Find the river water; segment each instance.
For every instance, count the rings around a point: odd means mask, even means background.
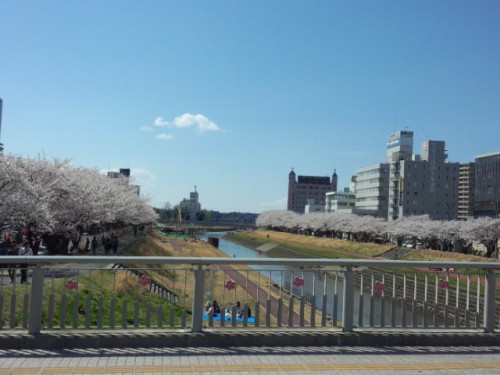
[[[322,297],[326,287],[327,301],[327,313],[331,316],[336,316],[340,321],[342,318],[343,292],[343,278],[326,276],[321,271],[305,270],[298,268],[292,268],[288,266],[266,265],[252,265],[251,268],[259,271],[265,277],[272,280],[276,284],[281,286],[286,290],[290,290],[291,285],[293,294],[298,296],[303,295],[308,299],[312,295],[316,295],[316,305],[320,310],[322,307]],[[209,232],[197,234],[197,238],[207,241],[209,237],[215,237],[219,238],[219,249],[230,257],[241,258],[267,258],[265,252],[261,252],[226,240],[221,237],[227,232]],[[375,322],[379,322],[381,318],[380,307],[381,303],[381,299],[380,295],[375,295],[373,318]],[[366,291],[363,312],[363,322],[367,325],[370,319],[369,301],[366,297]],[[359,317],[359,300],[360,292],[359,288],[355,288],[354,303],[354,316]],[[385,318],[386,324],[390,322],[390,306],[386,303],[385,311],[386,309]],[[304,281],[302,286],[295,286],[293,282],[295,277],[299,277]],[[333,295],[337,293],[337,305],[334,313]],[[397,306],[396,316],[401,317],[401,307]],[[354,321],[358,322],[358,317]]]

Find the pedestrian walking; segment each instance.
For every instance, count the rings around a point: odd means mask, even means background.
[[[115,235],[112,240],[112,244],[113,254],[115,254],[116,256],[117,252],[119,243],[118,236]]]
[[[11,283],[15,283],[16,276],[16,272],[17,264],[13,263],[15,264],[9,264],[8,267],[8,274],[11,281]],[[8,251],[7,254],[9,256],[15,256],[19,255],[19,247],[15,242]]]
[[[21,284],[26,283],[28,282],[27,278],[28,272],[27,273],[28,268],[28,264],[26,263],[22,263],[20,264],[21,276]],[[33,254],[32,250],[28,242],[24,242],[23,246],[24,247],[19,250],[19,256],[32,256]]]
[[[91,241],[92,251],[92,255],[97,255],[97,252],[98,242],[95,235],[94,237],[93,235],[92,243]]]

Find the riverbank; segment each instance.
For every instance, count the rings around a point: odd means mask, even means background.
[[[282,297],[286,298],[288,303],[283,302],[281,313],[281,321],[288,321],[289,301],[289,294],[285,289],[281,290],[268,278],[250,267],[241,265],[236,268],[231,266],[221,266],[208,269],[205,281],[207,300],[217,300],[221,308],[231,308],[238,300],[243,304],[247,303],[253,311],[256,302],[260,304],[260,324],[265,324],[267,299],[272,300],[271,307],[271,321],[274,325],[277,319],[276,300]],[[163,235],[161,232],[153,231],[144,240],[144,242],[134,251],[134,255],[157,256],[198,257],[227,257],[231,256],[204,241],[192,238],[175,238]],[[191,293],[194,286],[194,278],[192,272],[185,272],[181,275],[177,273],[156,271],[150,275],[158,284],[186,298],[180,298],[180,302],[189,310],[193,299]],[[299,311],[300,300],[294,299],[294,322],[298,325],[300,319],[296,312]],[[228,280],[234,281],[236,287],[230,289],[226,287]],[[310,306],[305,306],[307,317],[311,314]],[[315,318],[320,320],[320,314]],[[190,268],[189,264],[184,268]],[[165,271],[167,267],[162,267]],[[182,290],[178,288],[182,285]]]
[[[358,269],[355,275],[355,286],[369,295],[375,293],[374,284],[383,285],[383,292],[386,297],[391,296],[397,303],[434,314],[437,309],[437,316],[446,317],[451,321],[456,318],[446,304],[459,298],[459,305],[462,309],[466,306],[472,311],[482,314],[482,305],[478,305],[477,292],[482,289],[477,287],[478,278],[468,279],[468,270],[462,270],[462,276],[455,272],[444,272],[440,270],[422,269],[407,269],[396,273],[392,269]],[[261,230],[250,232],[238,232],[225,235],[225,239],[259,251],[267,246],[272,249],[266,252],[267,257],[286,258],[353,258],[380,259],[393,248],[384,245],[357,243],[353,245],[348,241],[287,233]],[[446,253],[430,250],[413,249],[404,256],[414,260],[416,256],[423,257],[417,260],[485,261],[484,258],[470,255]],[[448,285],[448,283],[460,283],[460,291],[455,287],[440,291],[442,285]],[[436,284],[436,288],[426,288],[428,284]],[[497,303],[497,314],[500,310]],[[359,249],[365,245],[367,249]],[[338,273],[341,278],[343,273]]]
[[[283,232],[260,230],[250,231],[242,231],[229,233],[223,237],[226,239],[254,249],[258,251],[267,244],[273,243],[277,246],[272,247],[272,251],[266,252],[269,256],[276,257],[282,257],[303,258],[307,257],[322,258],[371,258],[378,257],[395,247],[392,245],[385,245],[369,243],[362,243],[331,238],[319,237],[294,234]]]

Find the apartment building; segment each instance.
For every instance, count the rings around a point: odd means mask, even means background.
[[[466,220],[469,218],[474,217],[474,204],[475,182],[475,165],[474,161],[469,163],[460,163],[459,166],[458,199],[458,220]]]
[[[325,204],[325,194],[329,191],[336,191],[338,176],[334,170],[332,177],[310,176],[296,176],[295,172],[293,170],[289,173],[288,188],[287,210],[293,211],[299,213],[305,213],[305,207],[310,201],[317,205],[324,206]]]

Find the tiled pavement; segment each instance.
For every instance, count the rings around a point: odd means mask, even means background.
[[[0,374],[184,374],[188,373],[205,374],[291,374],[295,375],[304,374],[446,374],[500,374],[500,347],[345,347],[333,346],[331,347],[239,347],[219,348],[215,347],[179,348],[97,348],[54,350],[0,350]]]

